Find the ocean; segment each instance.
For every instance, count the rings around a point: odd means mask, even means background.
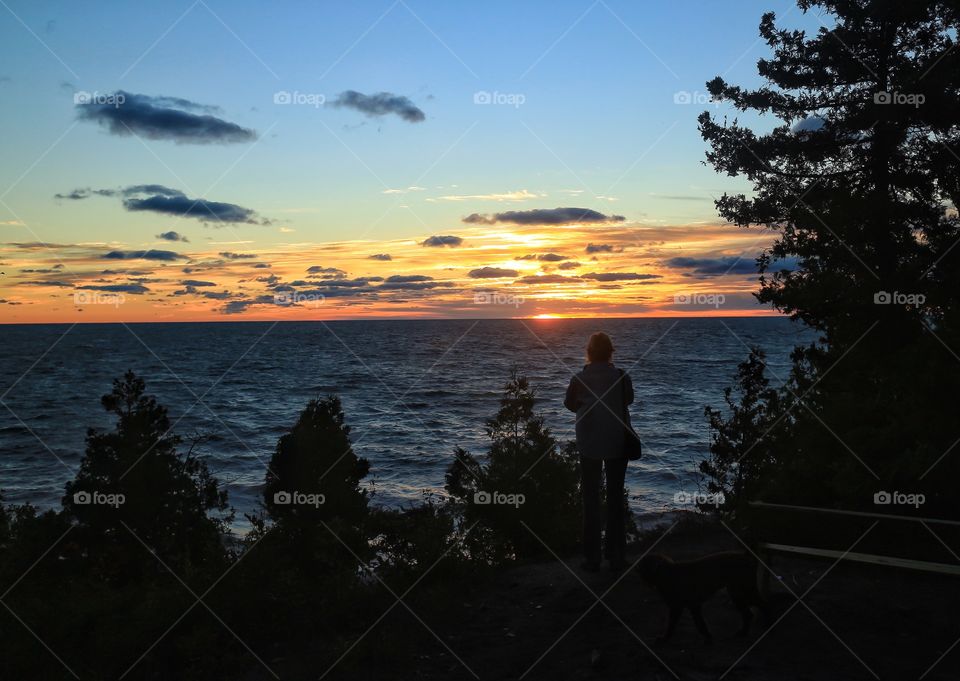
[[[644,441],[645,457],[629,466],[627,477],[632,507],[643,516],[654,516],[676,509],[675,493],[698,490],[697,463],[708,455],[709,433],[703,407],[723,405],[723,391],[753,344],[766,350],[773,381],[787,377],[792,346],[812,340],[810,332],[784,318],[639,319],[452,320],[24,325],[0,325],[0,483],[6,503],[30,502],[42,508],[56,506],[80,464],[87,428],[112,428],[111,416],[100,406],[100,398],[128,368],[147,380],[147,390],[168,408],[175,432],[185,437],[200,433],[210,436],[199,452],[228,490],[238,518],[257,508],[266,465],[280,436],[291,427],[309,398],[334,393],[340,395],[356,453],[372,463],[367,485],[374,493],[373,503],[392,507],[415,502],[426,492],[440,490],[456,445],[478,454],[486,452],[485,420],[493,415],[512,367],[529,377],[548,425],[560,440],[573,439],[573,416],[561,403],[571,375],[582,368],[585,342],[593,331],[606,331],[615,343],[614,363],[631,373],[639,402],[631,410],[634,425]]]

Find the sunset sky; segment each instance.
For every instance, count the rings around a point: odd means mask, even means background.
[[[88,3],[5,0],[0,10],[0,92],[3,157],[0,178],[0,319],[6,323],[432,317],[641,316],[768,313],[753,301],[755,258],[771,240],[770,232],[723,225],[712,202],[723,193],[749,190],[743,179],[723,177],[707,167],[695,117],[705,109],[719,116],[736,113],[707,100],[704,82],[718,75],[741,85],[757,86],[756,61],[767,52],[756,31],[763,11],[775,9],[788,25],[815,30],[820,19],[802,15],[791,2],[647,3],[605,1],[446,3],[409,0],[349,3],[253,2]],[[778,123],[740,115],[760,130]]]

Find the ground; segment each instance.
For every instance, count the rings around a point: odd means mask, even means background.
[[[670,644],[654,644],[665,624],[665,606],[635,572],[586,574],[578,569],[578,558],[525,565],[500,572],[453,599],[433,597],[433,588],[415,588],[359,641],[342,641],[343,658],[331,668],[331,658],[315,650],[270,662],[282,678],[335,679],[360,676],[382,679],[567,679],[588,681],[614,679],[767,681],[874,679],[941,681],[960,679],[960,620],[956,617],[960,588],[956,578],[893,569],[784,556],[772,560],[771,597],[780,609],[766,621],[758,619],[746,639],[735,635],[740,620],[724,592],[710,600],[704,613],[716,639],[711,647],[704,644],[686,614]],[[680,559],[743,546],[724,526],[713,524],[668,532],[652,549]],[[632,546],[629,557],[636,561],[663,531],[651,532],[645,542]],[[397,631],[403,631],[407,642],[402,650],[390,647]],[[786,587],[799,596],[809,591],[799,603]],[[254,679],[264,669],[251,670]]]

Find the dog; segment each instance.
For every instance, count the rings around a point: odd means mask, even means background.
[[[672,636],[684,608],[690,611],[698,630],[708,645],[713,640],[701,612],[702,604],[722,588],[726,588],[742,618],[742,625],[738,635],[745,636],[748,632],[753,616],[751,606],[764,607],[764,602],[757,588],[756,575],[757,561],[745,552],[721,552],[690,561],[675,561],[664,555],[647,555],[640,561],[639,572],[642,579],[659,593],[670,609],[666,633],[657,639],[657,643],[666,643]]]

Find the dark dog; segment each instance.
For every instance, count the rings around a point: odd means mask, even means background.
[[[744,552],[723,552],[688,561],[675,561],[663,555],[649,555],[640,560],[639,571],[642,579],[656,589],[669,607],[669,618],[667,630],[663,636],[657,639],[658,644],[669,640],[684,609],[689,609],[698,630],[709,643],[712,639],[701,612],[701,605],[722,588],[726,588],[742,618],[742,626],[738,634],[747,635],[753,615],[751,605],[763,606],[756,582],[756,560]]]

